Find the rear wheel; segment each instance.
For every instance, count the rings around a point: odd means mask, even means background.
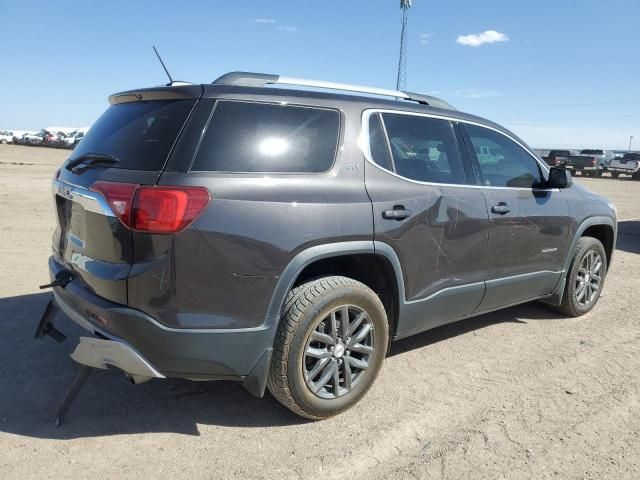
[[[380,369],[386,353],[388,342],[388,324],[384,308],[378,296],[364,284],[345,277],[334,276],[323,278],[306,283],[292,290],[288,295],[274,345],[274,351],[268,379],[268,388],[275,398],[295,413],[306,418],[319,420],[341,413],[359,401],[373,383]]]
[[[607,270],[607,261],[605,249],[600,241],[591,237],[582,237],[577,244],[567,276],[563,298],[562,302],[558,309],[567,315],[575,317],[588,313],[596,304],[602,291]]]
[[[611,172],[611,174],[612,178],[616,179],[619,178],[620,174],[621,173],[615,172]]]

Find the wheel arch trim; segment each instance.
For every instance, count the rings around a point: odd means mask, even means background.
[[[613,229],[613,240],[610,261],[607,266],[607,270],[609,269],[614,255],[617,238],[617,223],[615,218],[606,216],[595,216],[587,218],[580,223],[574,235],[566,256],[563,266],[564,273],[560,278],[555,288],[550,297],[544,300],[546,304],[559,305],[563,297],[567,277],[575,249],[578,242],[588,228],[594,226],[607,226]]]
[[[362,254],[381,255],[391,263],[396,279],[400,304],[405,302],[404,283],[401,266],[396,253],[389,245],[376,241],[348,241],[311,246],[297,254],[287,265],[281,274],[272,296],[266,315],[266,323],[270,325],[279,321],[282,308],[288,293],[293,286],[295,281],[305,268],[316,261],[334,257]]]
[[[614,218],[606,216],[592,216],[582,221],[576,230],[564,263],[564,271],[568,272],[573,257],[573,253],[578,242],[588,228],[596,226],[607,226],[611,228],[613,232],[613,238],[611,256],[612,261],[617,239],[617,223]],[[609,269],[611,261],[606,267]]]

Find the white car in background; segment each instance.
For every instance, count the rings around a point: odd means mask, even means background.
[[[68,148],[73,149],[84,135],[84,132],[80,131],[73,131],[66,135],[65,137],[61,139],[61,146],[64,148]]]
[[[9,131],[0,131],[0,144],[5,144],[12,143],[13,139],[13,132]]]
[[[23,134],[22,140],[23,138],[23,143],[27,144],[36,145],[42,144],[44,140],[44,135],[41,131],[36,133],[28,133],[24,135]]]

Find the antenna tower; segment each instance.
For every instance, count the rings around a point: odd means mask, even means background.
[[[407,34],[408,12],[412,5],[412,0],[400,0],[400,7],[402,11],[401,36],[400,45],[400,50],[398,66],[396,89],[403,92],[406,88],[407,53]]]

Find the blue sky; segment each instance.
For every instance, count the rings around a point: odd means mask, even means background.
[[[175,78],[203,83],[231,70],[246,70],[394,88],[400,27],[399,0],[246,1],[66,1],[49,2],[0,0],[0,41],[4,54],[0,63],[0,128],[37,129],[48,125],[89,126],[107,106],[106,96],[115,91],[164,83],[166,79],[150,48],[156,44]],[[407,90],[436,93],[461,109],[484,116],[510,127],[534,146],[627,148],[631,134],[637,149],[640,143],[640,0],[546,0],[526,1],[500,0],[414,0],[410,13]],[[479,46],[483,39],[494,41]]]

